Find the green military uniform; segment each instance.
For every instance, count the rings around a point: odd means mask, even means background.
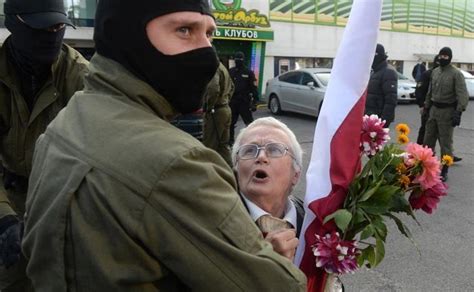
[[[423,143],[435,150],[436,140],[439,140],[441,151],[441,155],[448,155],[453,156],[453,130],[452,119],[455,111],[464,112],[467,106],[469,98],[464,77],[460,71],[450,64],[444,67],[440,66],[432,71],[430,86],[425,102],[425,107],[430,109]]]
[[[9,215],[23,216],[28,177],[32,167],[32,160],[35,143],[40,134],[43,133],[49,123],[66,104],[75,91],[83,89],[83,77],[87,70],[88,62],[78,52],[64,44],[57,61],[52,65],[52,76],[44,85],[37,95],[35,104],[31,112],[20,92],[16,71],[8,61],[6,45],[0,49],[0,153],[4,171],[14,175],[16,179],[16,186],[5,191],[2,182],[0,189],[0,218]],[[24,281],[17,281],[25,276],[23,259],[18,264],[8,269],[0,268],[0,289],[8,287],[15,290],[13,283],[18,282],[14,285],[23,285]],[[22,287],[17,289],[21,291]]]
[[[229,135],[231,119],[231,110],[229,106],[229,101],[233,94],[234,90],[234,85],[227,70],[221,62],[216,73],[208,86],[205,97],[205,106],[204,127],[203,144],[208,147],[218,152],[231,167],[232,165],[231,156],[231,152],[229,144]]]
[[[195,139],[168,123],[177,114],[168,102],[148,85],[124,69],[119,63],[95,54],[90,65],[90,74],[86,77],[85,90],[74,97],[38,140],[27,203],[27,213],[23,249],[29,261],[28,274],[37,291],[183,291],[187,288],[197,291],[305,291],[305,276],[291,262],[274,252],[270,244],[264,240],[247,213],[236,191],[236,183],[232,172],[219,155]]]

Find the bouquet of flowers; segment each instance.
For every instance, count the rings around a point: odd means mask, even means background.
[[[410,216],[417,222],[414,211],[420,209],[430,214],[436,209],[441,197],[447,195],[447,185],[441,181],[440,174],[441,165],[452,165],[453,157],[445,156],[440,163],[434,155],[430,148],[414,143],[409,143],[408,135],[411,129],[405,124],[400,124],[395,127],[398,133],[398,143],[387,144],[390,138],[388,129],[384,128],[384,122],[375,115],[367,116],[363,117],[360,148],[361,156],[367,156],[367,162],[351,183],[344,203],[341,209],[324,218],[324,223],[334,220],[338,230],[324,236],[315,235],[317,239],[313,247],[313,252],[316,258],[316,267],[323,268],[326,272],[336,274],[352,273],[364,265],[370,268],[376,267],[383,259],[385,254],[385,249],[384,245],[388,232],[386,224],[387,219],[393,220],[401,233],[411,239],[411,234],[409,230],[399,217],[398,213],[404,213]]]

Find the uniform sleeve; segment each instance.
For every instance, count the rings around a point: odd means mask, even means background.
[[[432,103],[431,96],[432,98],[432,92],[433,76],[433,72],[432,75],[430,77],[430,82],[428,86],[428,90],[425,98],[424,107],[428,109],[431,107]]]
[[[460,71],[458,71],[455,77],[455,91],[457,99],[457,111],[461,112],[465,111],[469,102],[469,95],[467,89],[467,88],[464,77]]]
[[[189,151],[171,163],[156,185],[143,215],[144,228],[140,234],[152,254],[190,288],[199,291],[305,291],[306,280],[301,271],[288,260],[275,253],[270,244],[266,242],[249,216],[235,190],[235,181],[229,167],[213,152],[200,148]]]
[[[16,215],[15,211],[14,211],[8,198],[7,195],[6,191],[3,186],[3,182],[0,182],[0,219],[8,215]]]
[[[223,98],[225,101],[229,102],[234,92],[235,87],[229,73],[225,67],[219,72],[221,72],[221,76],[220,80],[223,88],[222,92]]]
[[[72,54],[70,62],[72,63],[68,71],[67,84],[67,90],[68,100],[73,96],[76,91],[81,91],[84,87],[84,77],[89,72],[88,68],[89,62],[77,52],[74,53],[76,54]]]
[[[383,83],[382,88],[384,96],[384,107],[382,113],[382,118],[387,121],[386,126],[387,126],[394,120],[395,110],[397,103],[397,99],[398,79],[396,71],[392,69],[387,69],[383,76]]]

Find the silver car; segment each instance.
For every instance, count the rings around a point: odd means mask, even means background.
[[[469,96],[469,99],[474,99],[474,76],[468,72],[463,70],[460,70],[464,76],[465,78],[466,85]]]
[[[268,107],[273,114],[277,115],[286,112],[294,112],[313,116],[317,117],[319,114],[330,75],[331,69],[323,68],[307,68],[286,72],[268,81],[266,85],[265,98],[268,102]]]
[[[398,78],[397,99],[399,103],[408,103],[413,102],[416,100],[415,95],[416,86],[416,82],[413,81],[409,79],[409,78],[398,72],[397,71]]]

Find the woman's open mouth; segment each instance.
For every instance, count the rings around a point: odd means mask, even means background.
[[[268,179],[268,175],[267,172],[266,172],[262,170],[256,170],[253,175],[253,179],[260,182],[265,180]]]

